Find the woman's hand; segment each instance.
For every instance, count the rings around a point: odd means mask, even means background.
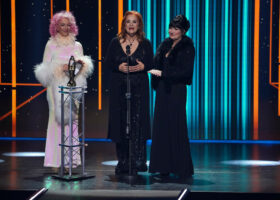
[[[127,73],[128,71],[127,67],[127,63],[121,63],[119,66],[119,71],[124,72],[122,73]]]
[[[66,71],[64,72],[68,71],[68,66],[69,65],[65,64],[63,66],[63,71]]]
[[[81,60],[76,61],[81,64],[83,66],[86,64]]]
[[[144,65],[141,61],[140,62],[137,58],[136,61],[138,64],[134,66],[129,68],[130,72],[136,72],[144,70]]]
[[[161,70],[154,69],[150,70],[147,72],[158,77],[161,77],[162,75],[162,71]]]

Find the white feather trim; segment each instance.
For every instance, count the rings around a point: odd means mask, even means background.
[[[39,64],[38,64],[34,67],[34,71],[36,79],[44,86],[47,87],[51,82],[53,75],[53,73],[49,70],[48,65],[49,64],[43,63]]]
[[[53,99],[53,103],[55,114],[55,118],[58,123],[61,124],[61,95],[59,92],[59,86],[66,86],[69,80],[69,78],[63,70],[63,63],[55,62],[50,63],[42,63],[35,66],[35,75],[37,79],[43,86],[47,87],[51,87],[52,95]],[[90,76],[93,72],[94,67],[91,58],[88,56],[81,56],[75,60],[81,60],[84,64],[82,68],[80,73],[75,77],[76,85],[85,87],[87,84],[86,78]],[[69,124],[70,108],[70,102],[68,97],[64,104],[64,125]],[[73,120],[78,120],[78,114],[79,106],[77,103],[73,103],[72,107],[72,111],[71,115]],[[75,96],[76,99],[79,100],[81,96]],[[48,101],[52,101],[49,98]],[[66,95],[65,98],[66,100]]]
[[[93,73],[94,69],[93,61],[92,60],[90,56],[81,56],[75,59],[78,60],[76,61],[81,60],[84,64],[82,68],[81,67],[81,71],[77,76],[77,77],[81,75],[85,77],[86,78],[87,78]]]
[[[42,63],[35,65],[34,70],[35,75],[37,80],[45,87],[49,87],[48,86],[53,84],[54,81],[58,83],[56,84],[60,84],[64,82],[67,77],[67,76],[63,70],[63,63],[59,62],[55,62],[47,63],[42,62]]]
[[[59,35],[61,34],[56,34],[56,36],[50,38],[50,40],[59,46],[65,46],[73,44],[72,45],[75,43],[76,37],[75,38],[74,34],[70,33],[72,34],[69,34],[67,37],[63,36]]]

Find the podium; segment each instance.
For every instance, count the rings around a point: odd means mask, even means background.
[[[71,87],[59,86],[59,92],[61,95],[61,144],[58,145],[61,147],[61,165],[58,174],[52,177],[54,178],[66,181],[72,181],[92,178],[95,176],[90,175],[85,172],[85,117],[85,100],[84,96],[87,92],[85,87]],[[81,162],[81,170],[77,168],[78,173],[73,173],[73,167],[76,167],[77,163]],[[82,125],[81,126],[81,132],[77,135],[73,134],[74,131],[80,132],[73,129],[76,128],[78,129],[78,124]],[[80,105],[81,117],[80,123],[78,121],[78,112]],[[69,129],[69,133],[65,135],[65,125],[68,125]],[[73,159],[75,157],[81,158],[81,160],[76,161],[76,164]],[[70,111],[65,113],[65,110]],[[68,169],[68,172],[65,170]]]

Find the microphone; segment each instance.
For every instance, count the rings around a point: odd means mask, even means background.
[[[129,55],[130,55],[130,45],[127,45],[126,48],[126,54]]]

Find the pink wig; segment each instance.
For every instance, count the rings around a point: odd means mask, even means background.
[[[59,11],[61,12],[56,13],[50,21],[49,32],[52,37],[54,37],[57,33],[56,27],[61,19],[63,18],[67,18],[70,22],[71,24],[70,33],[74,34],[74,36],[78,35],[78,25],[77,27],[75,18],[71,12],[63,11]]]

